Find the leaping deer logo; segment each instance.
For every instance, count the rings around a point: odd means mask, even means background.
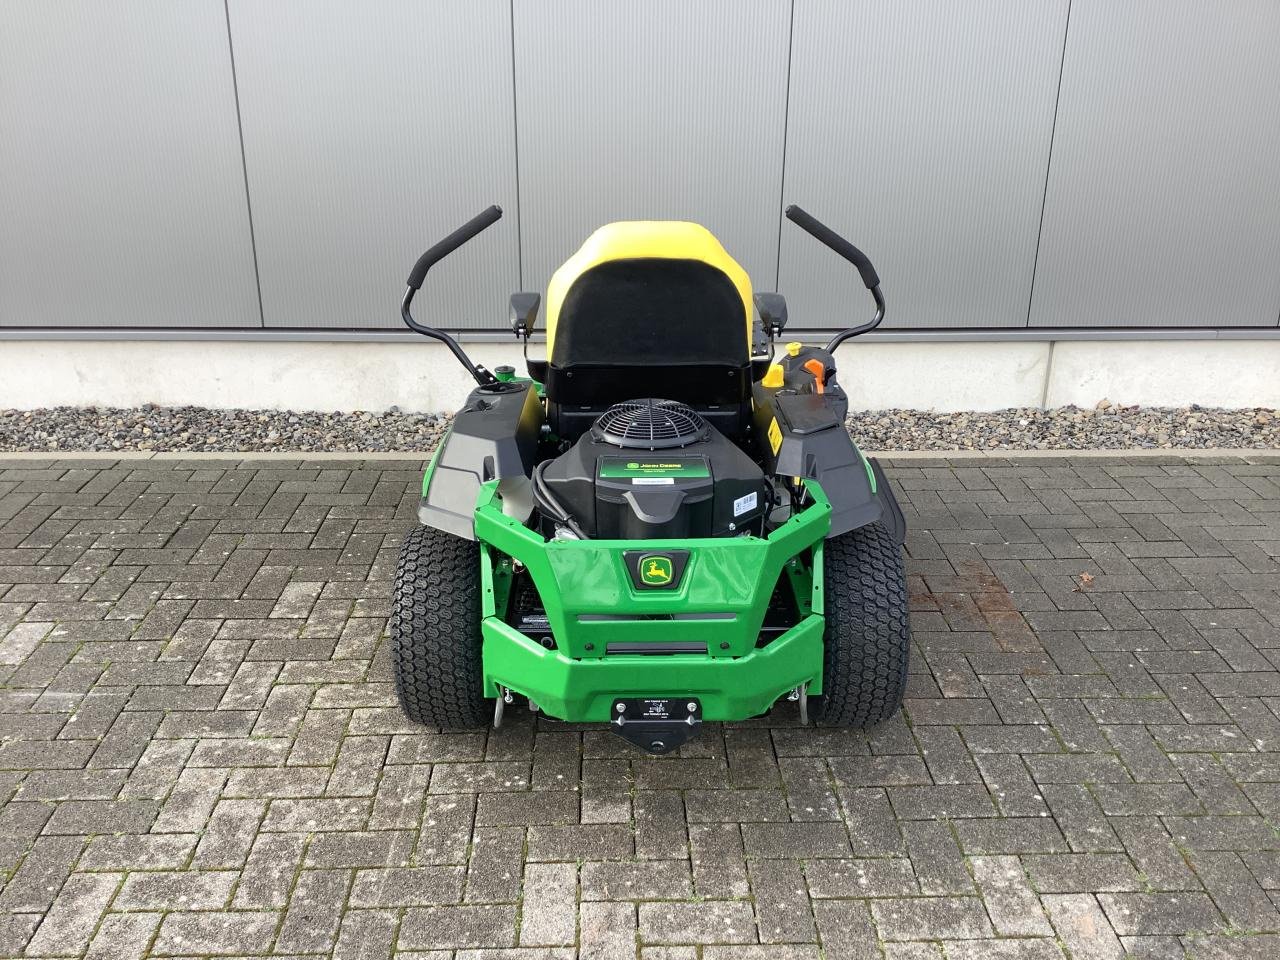
[[[652,556],[641,559],[641,581],[649,585],[665,585],[671,582],[673,578],[673,568],[670,558],[661,556]]]

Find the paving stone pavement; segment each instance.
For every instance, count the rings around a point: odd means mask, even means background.
[[[790,704],[755,722],[707,729],[677,757],[648,759],[607,733],[514,716],[501,732],[442,733],[408,725],[395,706],[384,635],[397,541],[412,519],[421,461],[0,460],[0,957],[297,956],[513,957],[920,960],[1088,960],[1280,957],[1280,456],[1242,459],[1114,458],[889,461],[912,529],[908,545],[915,645],[906,712],[871,732],[802,729]]]

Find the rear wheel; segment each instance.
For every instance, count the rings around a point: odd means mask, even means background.
[[[817,700],[815,715],[819,725],[865,727],[889,718],[902,703],[908,675],[909,631],[906,579],[901,549],[886,527],[878,522],[827,540],[824,545],[824,600],[825,616],[823,693]]]
[[[487,722],[482,683],[479,544],[426,526],[417,526],[405,536],[399,556],[394,583],[390,624],[391,652],[397,697],[409,718],[419,723],[452,728],[475,728]]]

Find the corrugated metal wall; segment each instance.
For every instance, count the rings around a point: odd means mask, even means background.
[[[5,0],[0,5],[0,326],[236,326],[261,324],[225,13],[221,0],[175,3],[168,0]]]
[[[1073,0],[1031,315],[1032,325],[1276,326],[1280,291],[1280,3],[1275,0]]]
[[[508,291],[543,288],[549,274],[596,225],[614,218],[675,217],[704,221],[750,271],[758,288],[786,292],[796,327],[834,327],[867,305],[849,270],[780,217],[784,202],[799,202],[866,249],[881,270],[894,328],[1280,327],[1280,6],[1273,0],[956,0],[658,0],[603,4],[586,0],[185,0],[5,0],[0,5],[0,327],[394,328],[403,279],[416,253],[485,205],[500,202],[507,218],[429,278],[422,313],[448,328],[503,328]]]
[[[1067,0],[967,0],[963,2],[802,0],[795,8],[784,196],[844,231],[871,256],[882,277],[893,325],[913,327],[1018,327],[1026,325],[1067,12]],[[846,265],[788,223],[782,231],[780,285],[798,323],[816,315],[833,324],[853,309],[858,320],[866,318],[866,296]]]

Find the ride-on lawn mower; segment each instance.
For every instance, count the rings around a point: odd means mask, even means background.
[[[879,465],[859,452],[844,428],[848,399],[837,381],[833,352],[842,341],[877,327],[885,312],[876,271],[863,252],[803,211],[789,206],[787,217],[856,267],[877,305],[873,320],[840,332],[822,349],[792,342],[776,357],[773,345],[787,324],[786,302],[776,293],[755,294],[763,350],[753,351],[753,298],[748,276],[707,229],[689,222],[617,222],[599,228],[551,278],[547,293],[545,360],[527,356],[541,297],[531,292],[511,296],[513,331],[524,343],[527,378],[504,365],[492,372],[471,361],[452,336],[413,320],[410,305],[431,266],[501,218],[494,205],[423,254],[411,271],[400,314],[409,328],[446,344],[477,382],[425,472],[416,527],[405,536],[396,573],[390,631],[397,694],[410,719],[450,729],[497,725],[516,696],[528,699],[529,709],[563,721],[603,723],[649,753],[668,753],[696,734],[704,721],[736,721],[763,714],[781,697],[797,702],[802,723],[862,727],[889,717],[901,703],[907,678],[909,636],[902,513]]]

